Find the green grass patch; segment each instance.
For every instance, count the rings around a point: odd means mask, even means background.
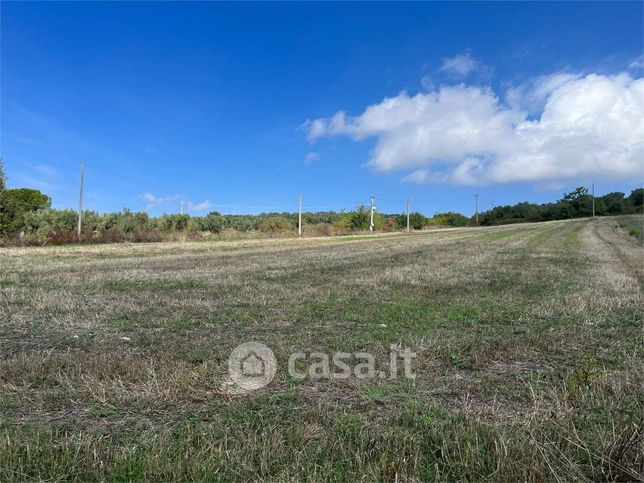
[[[514,230],[508,230],[506,231],[502,231],[485,233],[479,236],[478,238],[483,241],[498,241],[510,237],[514,236],[518,233]]]
[[[631,236],[638,240],[640,244],[644,244],[644,215],[628,215],[626,216],[622,216],[618,218],[618,226],[628,233]]]

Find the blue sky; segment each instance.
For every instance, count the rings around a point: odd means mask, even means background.
[[[51,196],[55,207],[77,207],[79,161],[87,162],[85,207],[101,211],[149,209],[152,214],[178,211],[181,198],[193,215],[215,210],[238,213],[296,209],[298,191],[303,193],[305,210],[350,208],[375,196],[379,210],[401,212],[408,196],[414,208],[429,214],[450,210],[473,213],[475,193],[480,193],[480,208],[522,201],[551,201],[577,185],[596,182],[598,193],[630,190],[642,185],[640,111],[631,109],[642,97],[642,3],[471,3],[351,4],[243,3],[30,3],[2,2],[1,150],[11,187],[37,187]],[[579,119],[606,119],[606,108],[617,117],[605,127]],[[590,104],[595,110],[572,119],[567,114]],[[623,113],[629,111],[637,121],[628,123]],[[362,114],[374,105],[374,116]]]

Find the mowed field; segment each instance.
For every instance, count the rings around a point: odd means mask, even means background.
[[[644,383],[642,306],[644,247],[614,219],[604,218],[487,228],[447,230],[386,236],[289,240],[0,249],[0,477],[2,481],[32,479],[126,480],[137,479],[416,481],[438,480],[543,481],[638,479],[644,468]],[[291,352],[367,351],[386,362],[391,344],[413,350],[415,379],[292,379],[285,370]],[[227,359],[234,346],[251,340],[266,343],[275,353],[279,366],[275,379],[267,387],[248,393],[233,389],[227,375]]]

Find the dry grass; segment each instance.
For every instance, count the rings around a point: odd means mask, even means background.
[[[0,411],[0,479],[124,479],[495,480],[633,479],[642,473],[642,289],[644,283],[643,248],[610,218],[383,236],[0,249]],[[385,360],[391,343],[409,347],[419,354],[414,363],[417,381],[292,381],[283,369],[291,351],[368,351]],[[273,348],[281,368],[274,382],[258,392],[242,395],[226,390],[226,360],[233,346],[256,339]]]

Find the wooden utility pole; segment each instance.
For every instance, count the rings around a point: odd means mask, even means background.
[[[410,232],[410,198],[407,198],[406,212],[407,218],[407,232]]]
[[[298,196],[298,236],[302,236],[302,197],[301,192]]]
[[[374,223],[375,201],[374,196],[372,196],[370,197],[371,201],[371,206],[370,213],[371,211],[370,220],[370,231],[372,231],[373,233],[374,227]]]
[[[477,226],[479,223],[479,211],[478,206],[479,194],[475,194],[476,204],[476,214],[475,216]]]
[[[592,186],[592,216],[594,219],[595,215],[595,186],[593,181]]]
[[[79,201],[78,220],[77,229],[77,233],[78,241],[81,242],[82,217],[83,201],[83,195],[84,173],[84,161],[81,161],[80,168],[80,184]]]

